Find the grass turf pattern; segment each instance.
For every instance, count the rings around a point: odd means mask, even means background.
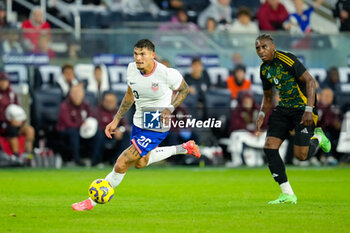
[[[44,232],[50,233],[63,232],[67,233],[86,232],[241,232],[350,232],[350,168],[344,168],[287,168],[289,180],[298,198],[298,205],[267,205],[267,202],[277,198],[280,192],[278,184],[274,182],[267,168],[249,169],[201,168],[167,168],[151,167],[139,170],[133,169],[127,173],[122,183],[116,189],[115,195],[110,203],[96,206],[91,212],[76,212],[71,209],[71,204],[87,198],[89,185],[95,178],[104,178],[112,168],[103,169],[65,169],[59,170],[33,169],[0,169],[0,232],[19,233],[26,232],[35,233]]]

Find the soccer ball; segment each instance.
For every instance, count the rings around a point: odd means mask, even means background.
[[[93,181],[89,188],[89,195],[91,199],[95,202],[100,204],[104,204],[110,201],[112,198],[114,194],[114,190],[111,184],[107,181],[103,179],[98,179],[94,181]]]

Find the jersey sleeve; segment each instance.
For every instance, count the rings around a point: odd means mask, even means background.
[[[129,83],[129,77],[131,76],[132,68],[132,63],[128,63],[130,64],[128,65],[126,75],[127,73],[126,77],[127,79],[127,83]]]
[[[263,90],[269,90],[273,87],[272,83],[271,83],[267,80],[266,75],[263,75],[262,69],[263,65],[263,63],[260,67],[260,79],[262,80]]]
[[[169,68],[168,71],[168,76],[167,76],[169,87],[171,90],[175,90],[179,89],[180,86],[182,82],[183,78],[179,71],[175,70],[177,69]]]
[[[288,56],[289,58],[293,60],[294,63],[293,64],[291,68],[293,76],[297,79],[299,79],[301,76],[306,70],[305,66],[301,63],[299,59],[294,55],[289,53]]]

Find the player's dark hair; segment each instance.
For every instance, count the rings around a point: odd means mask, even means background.
[[[134,48],[147,48],[149,50],[154,52],[155,50],[155,46],[152,41],[151,41],[147,39],[142,39],[138,41],[134,46]]]
[[[98,70],[97,69],[101,70],[102,69],[100,65],[96,65],[94,68],[94,71]]]
[[[70,64],[64,64],[61,69],[63,73],[66,69],[70,69],[74,70],[74,66]]]
[[[256,42],[258,40],[268,40],[272,42],[274,45],[274,41],[271,35],[269,34],[267,34],[263,33],[265,34],[261,34],[256,38]]]
[[[194,57],[192,60],[191,64],[198,63],[196,62],[202,63],[200,58],[198,57]]]
[[[247,15],[250,19],[251,17],[251,12],[249,8],[244,6],[243,6],[238,9],[238,13],[237,15],[238,17],[242,15]]]
[[[103,94],[102,100],[103,99],[104,99],[106,95],[112,95],[116,97],[117,99],[117,96],[115,92],[108,90],[109,91],[105,91]]]

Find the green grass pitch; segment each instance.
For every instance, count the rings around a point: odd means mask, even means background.
[[[350,232],[350,168],[287,168],[289,179],[298,198],[298,205],[269,206],[267,202],[278,197],[280,190],[278,186],[273,180],[267,168],[251,169],[201,168],[169,168],[151,167],[139,170],[133,169],[128,172],[110,203],[98,206],[91,211],[85,212],[73,212],[70,204],[87,198],[89,185],[95,178],[104,178],[112,167],[103,170],[93,169],[65,169],[59,170],[33,169],[0,169],[0,232],[19,233],[26,232],[35,233],[46,232],[51,233],[62,232],[66,233],[85,232],[93,233],[106,232],[250,232]]]

